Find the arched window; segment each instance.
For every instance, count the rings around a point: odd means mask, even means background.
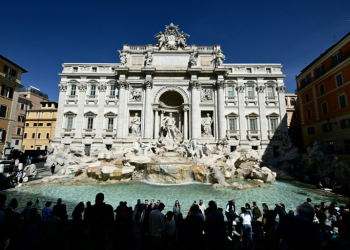
[[[296,101],[295,98],[291,98],[290,103],[291,101],[291,106],[295,106],[296,105]]]

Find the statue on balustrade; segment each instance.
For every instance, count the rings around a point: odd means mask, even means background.
[[[202,136],[212,136],[212,125],[213,121],[212,118],[211,118],[209,113],[207,113],[207,117],[205,117],[202,124],[203,128],[203,132]]]
[[[141,123],[140,118],[138,115],[138,113],[135,113],[134,117],[131,120],[131,127],[130,125],[131,134],[136,135],[140,135],[140,127]]]
[[[119,56],[120,58],[120,62],[121,66],[125,66],[127,61],[127,57],[126,59],[127,54],[125,52],[118,50]]]

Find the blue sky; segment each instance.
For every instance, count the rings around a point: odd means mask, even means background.
[[[0,38],[0,53],[27,70],[22,79],[22,85],[27,86],[32,85],[47,93],[51,100],[58,101],[58,85],[60,80],[58,73],[62,71],[61,64],[66,62],[107,63],[120,62],[117,51],[124,44],[136,45],[155,44],[156,40],[153,36],[172,22],[192,37],[187,39],[187,44],[206,45],[221,44],[227,63],[283,63],[282,71],[287,75],[285,82],[288,92],[292,92],[296,89],[295,76],[309,63],[350,31],[350,0],[325,1],[321,0],[299,0],[203,1],[139,1],[85,0],[35,1],[14,0],[1,3],[3,26]]]

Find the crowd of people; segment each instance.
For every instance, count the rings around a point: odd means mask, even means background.
[[[304,203],[296,207],[296,215],[293,210],[287,211],[283,204],[276,204],[272,210],[266,203],[262,203],[260,208],[257,202],[247,203],[242,207],[238,208],[234,199],[230,200],[224,208],[220,208],[214,200],[209,201],[207,207],[202,200],[195,202],[188,208],[182,207],[177,200],[167,208],[161,201],[149,200],[143,202],[139,199],[134,207],[128,206],[127,202],[121,201],[116,209],[104,202],[104,193],[98,193],[95,199],[95,204],[79,202],[69,218],[66,206],[60,198],[52,208],[52,201],[47,201],[44,207],[40,210],[39,200],[29,201],[23,211],[18,211],[18,201],[14,198],[8,203],[6,194],[0,194],[0,249],[132,249],[161,250],[174,249],[285,249],[327,249],[334,248],[335,244],[340,249],[347,246],[350,221],[349,210],[333,201],[328,207],[326,201],[319,204],[313,204],[310,198]]]

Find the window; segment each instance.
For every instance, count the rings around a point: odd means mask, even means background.
[[[307,112],[307,119],[311,119],[312,118],[311,109],[308,109]]]
[[[41,148],[42,147],[38,146],[37,145],[36,150],[41,150]]]
[[[228,86],[227,90],[228,92],[228,97],[230,98],[234,97],[233,88],[233,86]]]
[[[38,126],[42,127],[43,125],[43,123],[39,123]]]
[[[246,68],[246,73],[252,73],[252,72],[251,68]]]
[[[336,79],[337,87],[339,87],[343,85],[343,81],[342,74],[341,72],[340,74],[336,75]]]
[[[19,140],[16,140],[15,143],[15,145],[19,145]]]
[[[27,133],[24,133],[24,139],[28,138],[27,137]]]
[[[332,131],[332,124],[323,124],[322,126],[322,130],[323,132],[327,132]]]
[[[35,137],[35,133],[32,133],[32,139],[36,138]]]
[[[36,138],[41,139],[41,133],[38,133],[38,137]]]
[[[37,123],[33,123],[34,128],[36,125],[37,127]]]
[[[111,96],[115,96],[116,90],[115,92],[116,88],[116,85],[111,85],[110,88],[111,86],[110,90],[110,94]]]
[[[324,73],[324,65],[323,64],[317,68],[316,71],[316,76],[319,77],[323,75]]]
[[[113,129],[114,118],[108,118],[108,129],[111,129],[109,130]]]
[[[252,86],[248,86],[247,89],[247,93],[248,97],[254,97],[254,87]]]
[[[90,94],[91,96],[95,96],[96,92],[96,85],[91,85],[91,89]]]
[[[277,129],[278,125],[278,119],[276,118],[270,118],[270,127],[272,131],[275,131]]]
[[[54,112],[50,112],[49,115],[49,117],[52,117],[53,113]]]
[[[307,92],[305,95],[305,103],[308,103],[309,101],[309,94]]]
[[[36,112],[36,115],[34,116],[38,117],[39,116],[39,112]]]
[[[308,135],[315,134],[315,128],[314,127],[310,127],[307,129]]]
[[[349,128],[350,126],[350,118],[348,119],[344,119],[340,121],[341,129]]]
[[[342,62],[342,55],[340,50],[337,54],[332,57],[332,63],[333,67],[337,66],[338,64]]]
[[[340,108],[344,108],[347,107],[346,98],[345,94],[339,96],[339,100]]]
[[[92,117],[88,117],[87,129],[93,129],[93,122],[94,118]]]
[[[1,91],[1,96],[6,97],[12,99],[13,95],[13,88],[8,86],[4,84],[2,84]]]
[[[30,111],[31,107],[28,103],[27,108],[28,111],[29,109]]]
[[[296,101],[295,98],[291,98],[290,101],[291,106],[295,106],[296,105]]]
[[[274,91],[273,86],[267,86],[267,96],[270,98],[274,98]]]
[[[320,95],[324,95],[325,93],[325,85],[323,84],[322,83],[319,87],[320,91]]]
[[[302,86],[304,87],[308,85],[308,77],[305,77],[302,81]]]
[[[229,130],[232,131],[236,131],[236,119],[234,118],[229,118]]]
[[[92,72],[97,72],[97,67],[92,67]]]
[[[51,125],[51,123],[47,123],[46,126],[50,127]]]
[[[41,112],[41,117],[44,117],[44,112]]]
[[[322,108],[322,110],[323,114],[327,114],[328,112],[328,106],[326,102],[325,102],[321,104]]]
[[[19,135],[21,135],[22,128],[17,128],[16,134]]]
[[[78,72],[78,67],[73,67],[73,72]]]
[[[46,139],[49,139],[50,137],[50,133],[46,133]]]
[[[76,94],[76,85],[72,85],[71,88],[71,95],[75,96]]]
[[[251,132],[252,131],[256,131],[258,130],[257,127],[257,118],[249,118],[249,123]]]
[[[25,117],[21,115],[19,116],[18,117],[18,122],[25,122]]]
[[[266,73],[270,74],[271,72],[271,68],[266,68]]]
[[[20,104],[20,108],[21,110],[25,110],[25,104],[21,103]]]
[[[27,117],[30,117],[30,113],[28,111],[27,113]]]
[[[67,117],[67,129],[72,129],[73,121],[73,117]]]
[[[7,106],[3,105],[0,105],[0,117],[6,118],[7,116]]]

